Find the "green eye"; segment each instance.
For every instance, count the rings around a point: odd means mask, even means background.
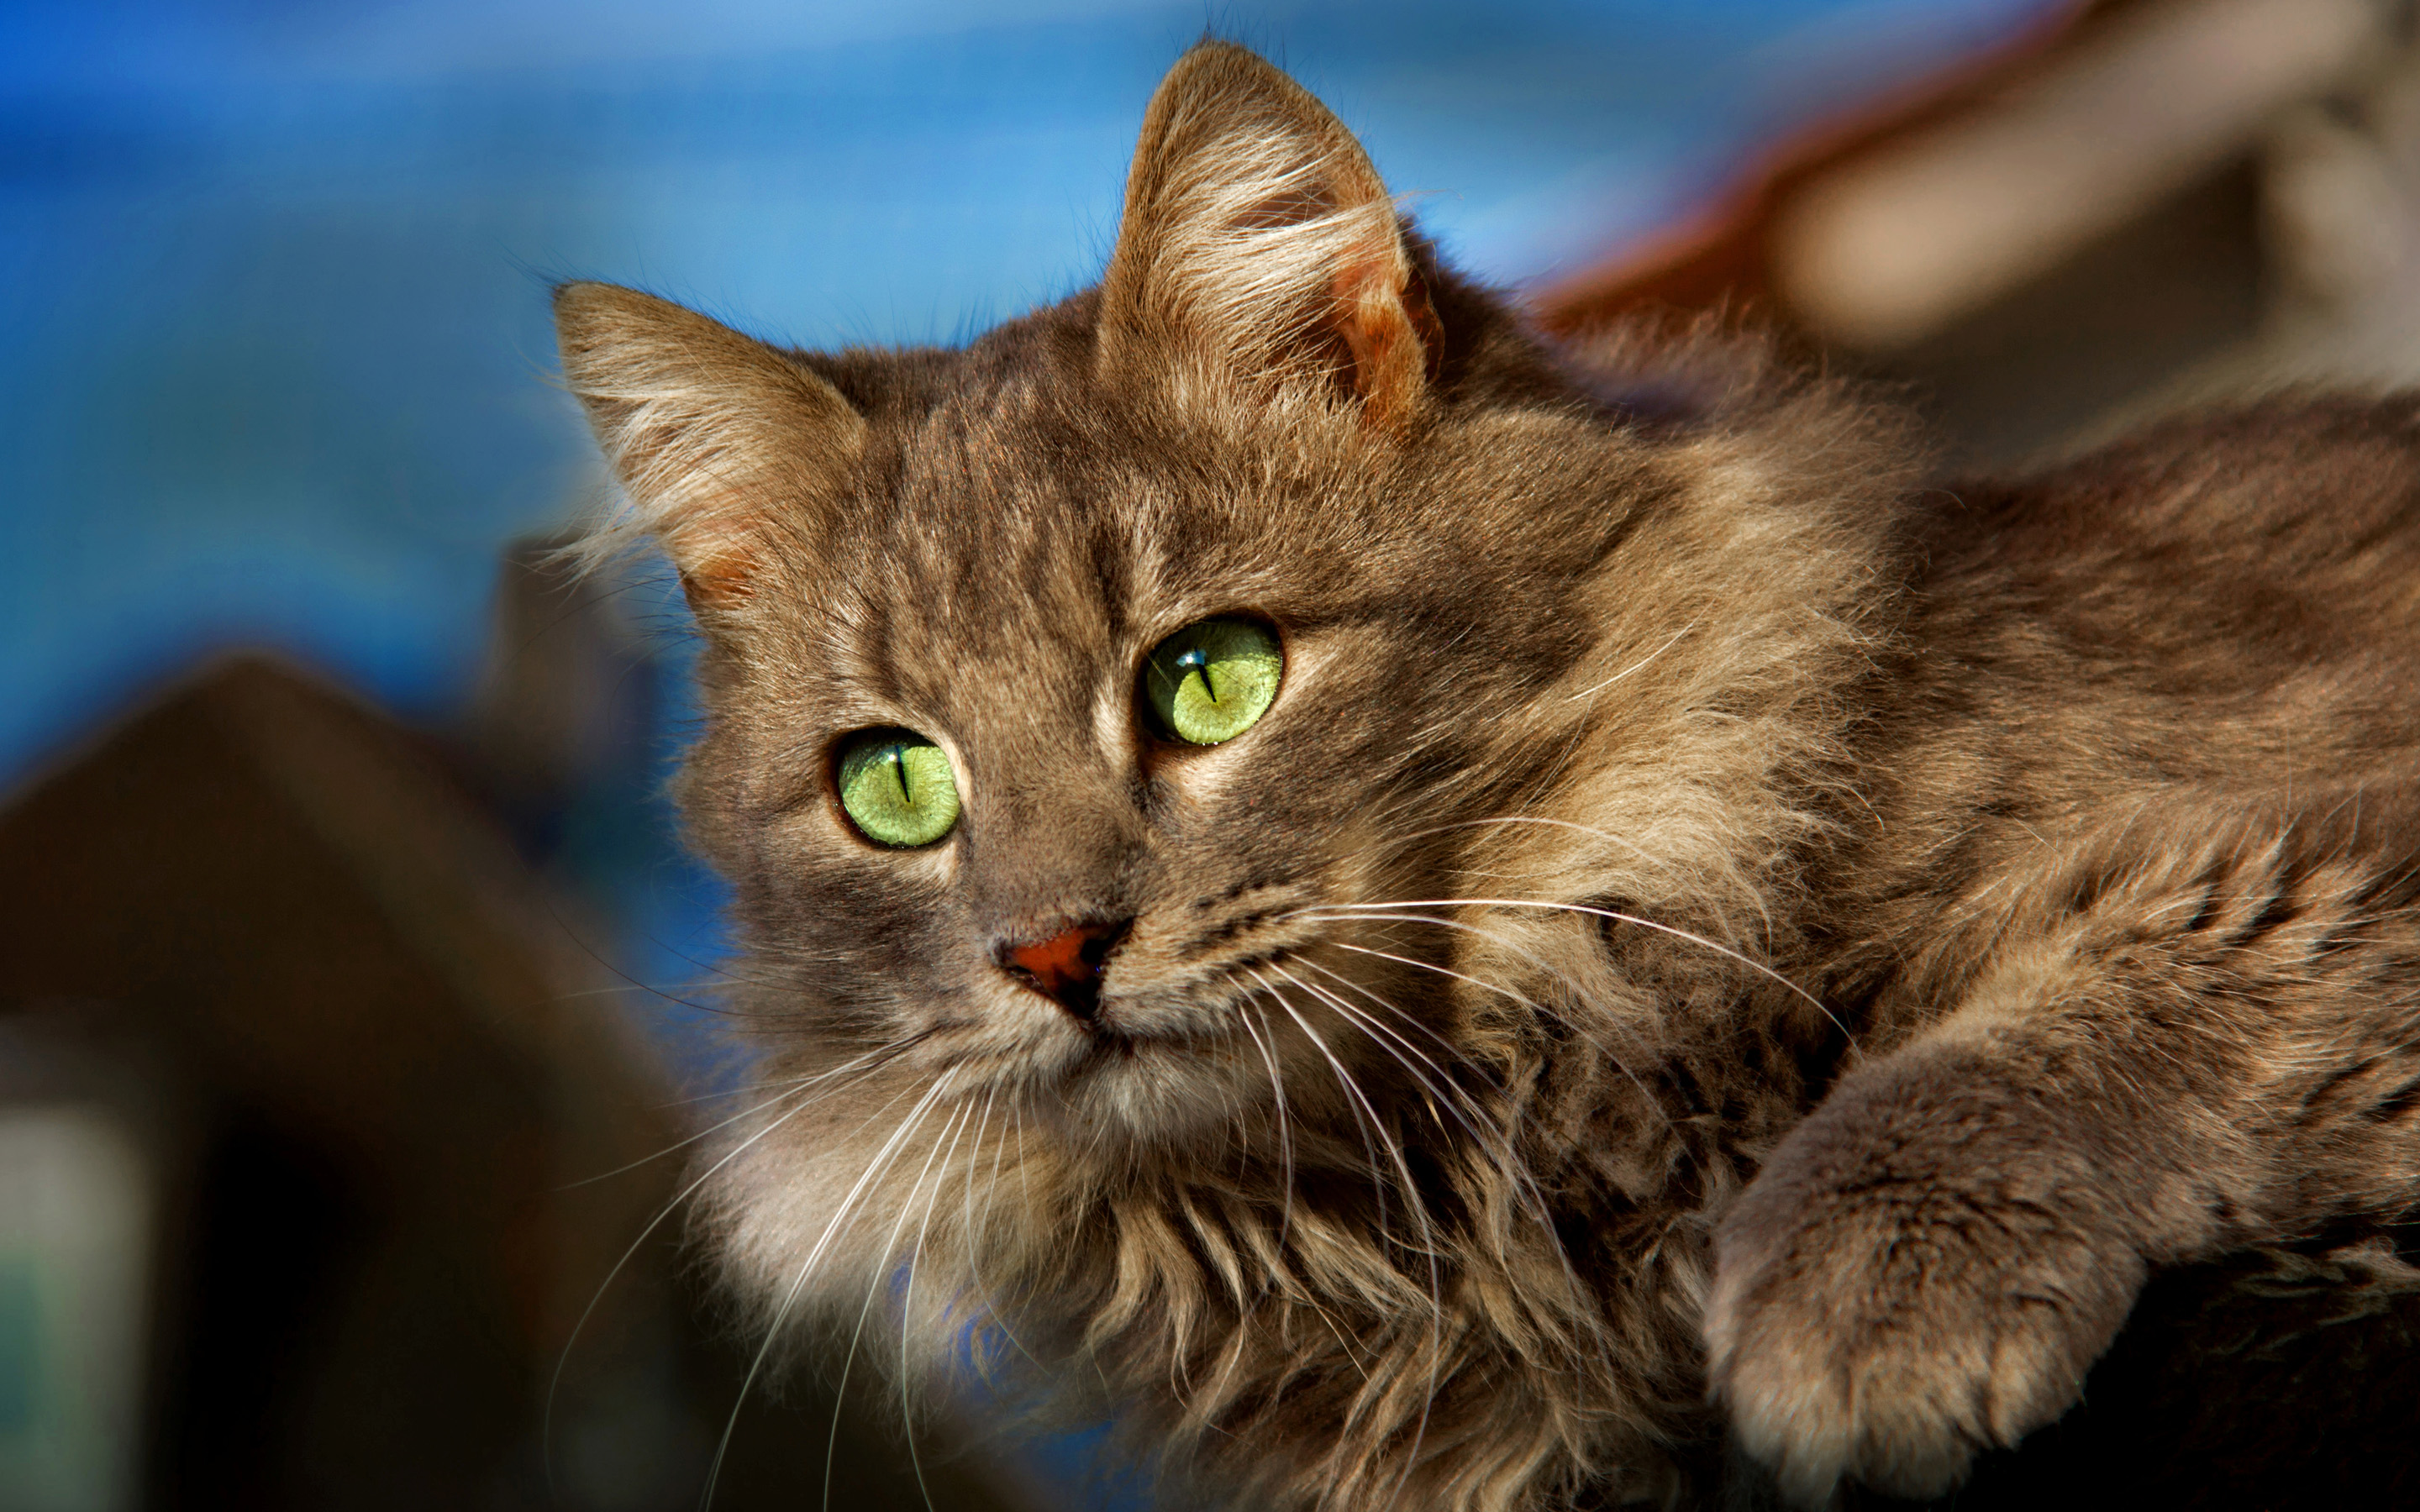
[[[945,837],[958,821],[960,804],[950,762],[940,748],[913,732],[896,729],[862,731],[845,741],[839,755],[836,777],[843,808],[859,831],[876,843],[900,849],[930,844]]]
[[[1144,699],[1162,734],[1195,745],[1215,745],[1235,737],[1255,723],[1270,705],[1280,686],[1283,658],[1277,638],[1260,623],[1235,618],[1214,618],[1192,625],[1167,638],[1152,651],[1143,669]]]

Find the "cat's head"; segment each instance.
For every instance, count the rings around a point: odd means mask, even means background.
[[[1743,796],[1803,753],[1762,726],[1793,719],[1842,649],[1859,566],[1838,501],[1861,448],[1805,466],[1721,430],[1651,432],[1603,405],[1503,304],[1449,274],[1405,225],[1362,148],[1320,103],[1249,52],[1210,43],[1181,61],[1151,104],[1102,285],[952,350],[800,352],[765,344],[645,294],[584,283],[558,293],[565,363],[645,531],[676,563],[705,637],[706,723],[681,788],[697,841],[736,886],[753,1010],[830,1043],[873,1051],[970,1095],[1010,1091],[1090,1148],[1185,1149],[1209,1129],[1256,1125],[1283,1096],[1298,1120],[1344,1126],[1357,1097],[1411,1099],[1443,1061],[1488,1053],[1475,1019],[1543,1011],[1506,974],[1545,951],[1565,980],[1592,967],[1556,942],[1597,940],[1594,917],[1472,914],[1467,898],[1669,904],[1787,845],[1789,826]]]

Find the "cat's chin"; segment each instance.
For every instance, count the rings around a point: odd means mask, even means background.
[[[1060,1068],[1035,1103],[1072,1138],[1092,1146],[1108,1139],[1140,1150],[1187,1149],[1232,1134],[1239,1119],[1257,1118],[1269,1098],[1266,1081],[1249,1078],[1247,1067],[1224,1046],[1193,1038],[1100,1031],[1093,1034],[1083,1051]]]

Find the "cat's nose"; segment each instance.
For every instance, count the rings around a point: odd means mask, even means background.
[[[1053,999],[1076,1018],[1089,1024],[1095,1017],[1105,960],[1125,933],[1132,920],[1081,922],[1070,925],[1043,940],[1003,945],[998,955],[1003,968],[1035,990]]]

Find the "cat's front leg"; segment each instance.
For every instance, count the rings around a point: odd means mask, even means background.
[[[1717,1281],[1706,1319],[1712,1380],[1742,1446],[1774,1470],[1794,1503],[1821,1506],[1844,1475],[1899,1495],[1930,1497],[1951,1488],[1978,1449],[2008,1444],[2055,1417],[2075,1400],[2086,1369],[2116,1335],[2147,1273],[2122,1193],[2086,1155],[2046,1148],[2068,1121],[2057,1109],[1996,1083],[1987,1063],[1945,1050],[1916,1050],[1859,1074],[1791,1138],[1720,1227]]]
[[[2079,992],[2073,958],[2012,970],[1925,1035],[1852,1072],[1781,1146],[1720,1224],[1715,1283],[1705,1321],[1713,1389],[1743,1447],[1772,1469],[1796,1504],[1822,1506],[1844,1477],[1904,1497],[1938,1495],[1957,1484],[1978,1450],[2010,1444],[2075,1403],[2087,1369],[2115,1338],[2152,1265],[2215,1250],[2251,1203],[2258,1162],[2208,1094],[2228,1072],[2209,1056],[2177,1055],[2171,1032],[2120,984],[2103,980]]]

